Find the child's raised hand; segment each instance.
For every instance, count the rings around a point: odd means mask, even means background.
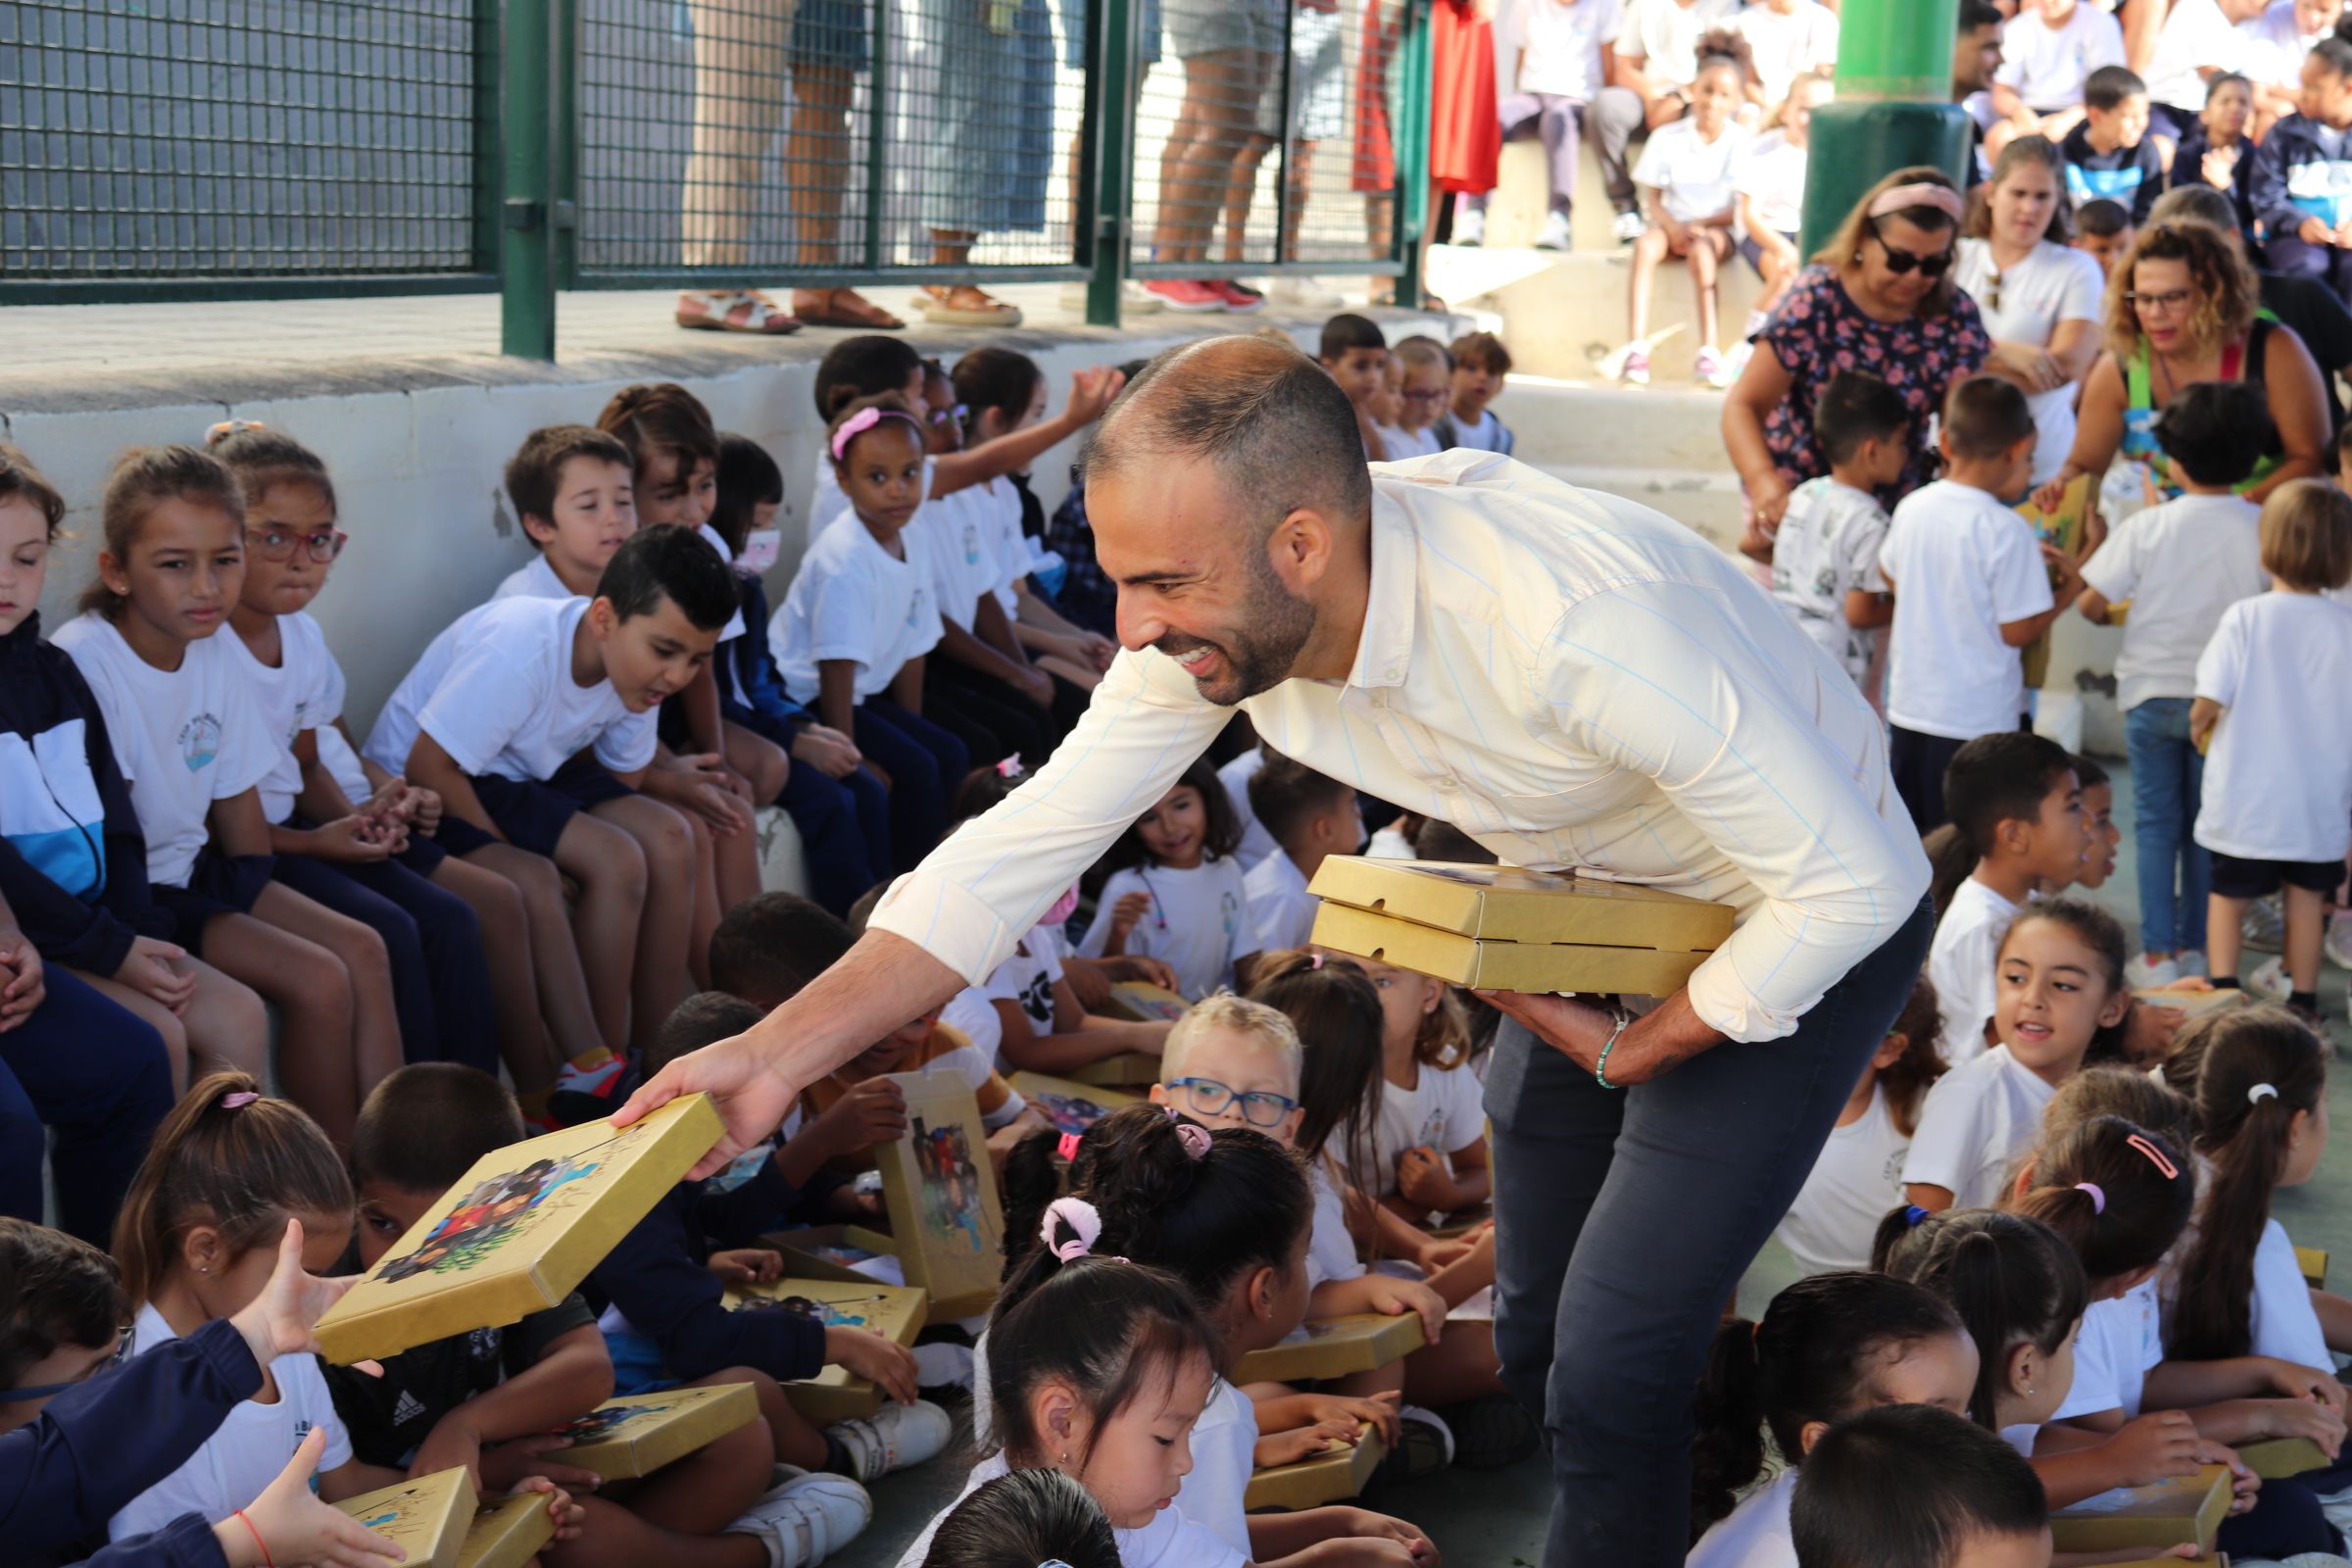
[[[581,1534],[586,1514],[585,1508],[552,1480],[540,1474],[524,1478],[509,1488],[507,1494],[510,1497],[532,1493],[542,1493],[548,1495],[547,1510],[556,1528],[555,1541],[576,1540]]]
[[[1446,1173],[1444,1156],[1433,1148],[1421,1146],[1402,1151],[1398,1156],[1398,1192],[1407,1201],[1426,1208],[1443,1211],[1450,1207],[1454,1192],[1452,1180]]]
[[[890,1397],[903,1404],[911,1404],[917,1397],[916,1363],[911,1351],[872,1332],[833,1325],[826,1328],[825,1359],[872,1382]]]
[[[2118,1470],[2117,1482],[2127,1486],[2146,1486],[2166,1478],[2192,1473],[2200,1462],[2198,1452],[2203,1447],[2190,1417],[2182,1411],[2165,1411],[2144,1415],[2127,1423],[2102,1446]]]
[[[908,1129],[904,1092],[899,1083],[886,1075],[861,1081],[817,1118],[812,1129],[836,1154],[844,1154],[903,1138]]]
[[[1112,366],[1077,369],[1073,372],[1069,397],[1065,405],[1065,415],[1077,423],[1092,423],[1099,418],[1125,383],[1125,375]]]
[[[1389,1316],[1400,1316],[1408,1312],[1418,1313],[1422,1320],[1426,1341],[1432,1345],[1438,1343],[1448,1309],[1445,1301],[1432,1287],[1420,1281],[1400,1279],[1375,1273],[1364,1276],[1367,1282],[1366,1299],[1372,1311]]]
[[[1121,941],[1130,934],[1152,907],[1152,895],[1144,890],[1125,894],[1116,901],[1112,909],[1109,936],[1111,940]]]
[[[322,1279],[308,1274],[303,1267],[304,1230],[299,1220],[289,1220],[279,1246],[275,1266],[258,1298],[228,1319],[250,1348],[257,1361],[266,1368],[278,1355],[318,1350],[313,1332],[316,1322],[360,1277]],[[370,1361],[356,1363],[372,1375],[380,1375],[380,1366]]]
[[[325,1448],[325,1429],[316,1427],[305,1436],[288,1464],[261,1494],[237,1515],[216,1523],[214,1532],[231,1568],[260,1568],[267,1563],[305,1564],[319,1568],[381,1568],[381,1563],[405,1560],[404,1548],[313,1494],[312,1479]]]
[[[707,1260],[707,1269],[723,1282],[742,1284],[765,1284],[782,1277],[783,1260],[779,1252],[763,1248],[749,1248],[714,1251]]]
[[[2287,1398],[2311,1400],[2326,1405],[2341,1415],[2346,1408],[2346,1391],[2340,1382],[2329,1373],[2278,1358],[2263,1357],[2264,1369],[2271,1386]]]
[[[153,938],[136,936],[114,977],[117,981],[153,999],[175,1014],[182,1013],[195,993],[196,981],[193,971],[183,971],[179,965],[185,958],[184,949]]]

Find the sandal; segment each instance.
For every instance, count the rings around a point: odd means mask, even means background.
[[[783,335],[798,331],[803,323],[763,294],[750,289],[725,291],[688,291],[680,294],[673,318],[679,327],[765,335]]]
[[[974,285],[926,285],[915,295],[914,306],[932,324],[1008,329],[1022,324],[1023,315],[1017,307],[996,299]]]
[[[793,313],[807,325],[872,331],[903,330],[906,323],[899,317],[865,299],[853,288],[834,287],[821,289],[794,290]]]

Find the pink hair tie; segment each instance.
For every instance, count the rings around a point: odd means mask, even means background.
[[[2180,1172],[2177,1166],[2151,1142],[2144,1135],[2132,1134],[2127,1141],[2128,1146],[2143,1153],[2159,1170],[2167,1180],[2178,1179]]]
[[[223,1095],[218,1102],[219,1107],[224,1109],[233,1109],[240,1108],[255,1102],[262,1098],[257,1092],[230,1092]]]
[[[2094,1214],[2103,1214],[2106,1201],[2104,1191],[2100,1186],[2090,1183],[2077,1183],[2075,1189],[2089,1194],[2094,1204]]]
[[[1323,967],[1325,956],[1318,950],[1309,954],[1310,969],[1319,970]]]
[[[835,431],[830,444],[831,457],[837,462],[843,459],[849,446],[856,437],[875,427],[885,418],[901,418],[919,429],[919,424],[909,416],[898,410],[870,406],[853,415]]]
[[[1001,779],[1010,780],[1018,776],[1021,771],[1021,758],[1017,753],[1004,759],[994,764],[994,770]]]
[[[1170,1105],[1165,1107],[1169,1119],[1175,1124],[1180,1143],[1188,1156],[1196,1161],[1205,1158],[1213,1146],[1213,1138],[1208,1129],[1197,1123],[1184,1121],[1176,1107]]]
[[[1057,1156],[1065,1162],[1074,1160],[1079,1151],[1081,1140],[1081,1134],[1065,1132],[1059,1136],[1056,1146]]]
[[[1048,1205],[1041,1229],[1041,1239],[1048,1250],[1061,1262],[1067,1263],[1090,1253],[1102,1231],[1102,1216],[1093,1204],[1080,1198],[1062,1196]],[[1068,1240],[1056,1240],[1056,1219],[1072,1233]]]
[[[1874,219],[1894,215],[1910,208],[1927,207],[1940,211],[1957,222],[1963,216],[1963,206],[1960,196],[1948,186],[1931,181],[1920,181],[1893,187],[1882,193],[1870,205],[1864,217]]]

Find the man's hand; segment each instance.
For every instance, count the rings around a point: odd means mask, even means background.
[[[1723,1039],[1692,1013],[1686,993],[1678,993],[1649,1014],[1631,1021],[1608,1055],[1606,1081],[1613,1087],[1626,1088],[1658,1078]],[[1539,1039],[1592,1073],[1615,1024],[1611,1012],[1592,1004],[1566,997],[1482,991],[1476,994],[1530,1030]]]
[[[722,1170],[738,1155],[768,1138],[782,1123],[798,1097],[799,1087],[787,1083],[773,1072],[765,1051],[747,1036],[738,1036],[676,1058],[639,1088],[611,1120],[617,1127],[629,1126],[675,1098],[700,1092],[711,1095],[726,1128],[719,1142],[689,1173],[689,1179],[700,1180]]]

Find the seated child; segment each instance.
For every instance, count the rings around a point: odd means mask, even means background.
[[[1512,363],[1509,352],[1497,335],[1480,330],[1456,339],[1448,346],[1453,368],[1449,405],[1433,429],[1442,448],[1468,447],[1509,456],[1515,442],[1511,431],[1493,411],[1490,404],[1502,393]]]
[[[1360,957],[1354,960],[1378,990],[1383,1008],[1382,1070],[1385,1085],[1368,1152],[1370,1169],[1357,1163],[1358,1151],[1344,1151],[1354,1185],[1396,1214],[1419,1225],[1430,1215],[1474,1208],[1490,1201],[1491,1188],[1482,1084],[1470,1064],[1470,1043],[1465,1012],[1450,987],[1438,979]]]
[[[2162,193],[2167,155],[2148,131],[2149,108],[2146,84],[2130,69],[2114,64],[2091,72],[2083,89],[2083,119],[2060,142],[2069,203],[2077,209],[2093,200],[2111,200],[2124,208],[2133,228],[2146,224],[2156,198]]]
[[[944,1447],[953,1425],[944,1409],[916,1397],[916,1361],[911,1352],[878,1334],[777,1310],[728,1310],[722,1301],[727,1284],[774,1279],[781,1268],[777,1253],[752,1245],[778,1213],[792,1210],[799,1200],[780,1156],[765,1160],[750,1182],[722,1191],[690,1181],[675,1187],[591,1272],[588,1290],[609,1304],[601,1320],[621,1392],[737,1382],[754,1383],[773,1443],[774,1462],[871,1482],[888,1471],[928,1460]],[[829,1363],[874,1381],[888,1397],[875,1416],[817,1428],[794,1409],[780,1384],[813,1376]],[[689,1038],[668,1040],[671,1050],[709,1042]],[[657,1050],[648,1059],[649,1073],[667,1064]]]
[[[1600,363],[1600,376],[1645,386],[1649,380],[1651,292],[1658,267],[1672,259],[1687,260],[1696,297],[1698,345],[1692,374],[1704,384],[1720,388],[1730,386],[1729,367],[1721,354],[1717,272],[1735,251],[1736,171],[1754,135],[1733,118],[1740,100],[1740,71],[1734,60],[1717,54],[1704,60],[1691,86],[1688,116],[1653,130],[1633,172],[1643,193],[1651,221],[1635,244],[1628,293],[1629,342]]]
[[[2077,206],[2073,215],[2073,247],[2089,255],[2098,264],[2103,278],[2112,279],[2115,267],[2131,249],[2136,236],[2136,226],[2128,208],[2118,202],[2104,198],[2094,198]]]
[[[2223,70],[2204,81],[2204,105],[2199,119],[2185,127],[2175,148],[2169,171],[2170,187],[2206,186],[2225,194],[2241,232],[2251,237],[2256,227],[2250,188],[2257,151],[2251,131],[2255,106],[2252,86],[2245,75]]]
[[[1809,158],[1810,119],[1815,108],[1831,99],[1833,87],[1825,76],[1807,74],[1794,77],[1778,109],[1776,126],[1752,140],[1735,171],[1736,211],[1739,250],[1766,286],[1753,305],[1740,340],[1726,358],[1725,371],[1736,380],[1753,350],[1750,340],[1760,332],[1805,264],[1799,243],[1803,190]]]
[[[1957,1414],[1966,1410],[1979,1374],[1975,1348],[1952,1309],[1916,1285],[1875,1274],[1833,1273],[1800,1280],[1776,1296],[1760,1321],[1729,1317],[1717,1331],[1696,1395],[1690,1568],[1733,1568],[1792,1562],[1790,1503],[1811,1447],[1828,1426],[1865,1410],[1886,1405],[1929,1404]],[[1777,1478],[1735,1501],[1763,1472],[1765,1433],[1788,1466]]]
[[[1403,449],[1404,436],[1401,429],[1403,374],[1402,362],[1392,349],[1384,360],[1379,387],[1366,407],[1373,432],[1378,439],[1386,461],[1395,461],[1406,455]]]
[[[2054,742],[2029,732],[2011,730],[1983,735],[1961,747],[1944,773],[1943,795],[1956,844],[1941,857],[1947,878],[1960,859],[1973,858],[1973,867],[1944,898],[1927,966],[1942,1011],[1941,1052],[1948,1064],[1961,1066],[1982,1053],[1996,995],[1995,957],[2001,938],[2030,898],[2058,891],[2076,879],[2089,846],[2082,815],[2082,792],[2071,755]]]
[[[2114,822],[2114,785],[2104,768],[2086,754],[2076,754],[2073,759],[2078,779],[2082,785],[2082,813],[2088,842],[2084,857],[2073,884],[2095,891],[2115,873],[2122,830]]]
[[[2009,1164],[2032,1147],[2044,1109],[2057,1090],[2092,1056],[2110,1060],[2121,1054],[2122,1027],[2132,1000],[2122,981],[2126,950],[2121,926],[2107,911],[2078,900],[2058,899],[2034,904],[2011,920],[1997,950],[1993,1035],[1999,1043],[1951,1069],[1929,1092],[1902,1174],[1909,1202],[1931,1211],[1991,1203],[2006,1190]]]
[[[1321,333],[1318,362],[1347,395],[1355,414],[1368,462],[1387,461],[1388,454],[1375,427],[1372,407],[1383,387],[1389,357],[1386,339],[1379,325],[1364,316],[1345,313],[1327,318]]]
[[[2088,75],[2099,68],[2124,65],[2125,45],[2120,25],[2110,12],[2084,0],[2028,0],[2001,30],[1999,65],[1991,87],[1992,110],[1998,118],[1985,134],[1985,154],[1996,158],[2009,139],[2020,134],[2040,134],[2054,141],[2063,138],[2081,121]]]
[[[2352,43],[2333,35],[2320,40],[2305,59],[2296,112],[2272,126],[2255,155],[2249,189],[2250,203],[2265,231],[2265,261],[2269,270],[2320,279],[2348,303],[2352,301],[2352,210],[2345,205],[2347,161],[2342,138],[2352,123]]]
[[[1394,352],[1401,367],[1400,413],[1397,436],[1389,460],[1436,455],[1444,449],[1436,434],[1435,423],[1445,413],[1450,396],[1453,362],[1445,344],[1432,336],[1416,335],[1400,340]]]
[[[1231,798],[1205,756],[1192,763],[1158,802],[1144,812],[1104,855],[1100,864],[1114,867],[1097,897],[1097,914],[1078,947],[1089,957],[1145,956],[1165,960],[1174,971],[1179,994],[1197,1000],[1235,983],[1235,958],[1254,950],[1244,868],[1236,856],[1242,834]]]
[[[1077,1479],[1056,1469],[1013,1470],[972,1490],[930,1529],[930,1548],[921,1568],[1029,1568],[1033,1565],[1058,1563],[1063,1568],[1122,1568],[1118,1544],[1102,1507]]]
[[[82,595],[83,612],[53,635],[89,684],[141,828],[152,899],[173,916],[175,943],[278,1005],[282,1027],[277,1067],[288,1091],[334,1137],[346,1137],[365,1090],[402,1063],[402,1044],[384,945],[370,930],[272,879],[271,838],[257,791],[279,756],[219,632],[238,600],[246,506],[236,479],[210,454],[174,445],[134,451],[118,462],[107,483],[97,578]],[[216,563],[193,574],[189,564]]]
[[[2047,1564],[2051,1549],[2044,1490],[2030,1463],[1996,1436],[1952,1413],[1923,1404],[1873,1409],[1830,1428],[1807,1453],[1791,1503],[1790,1530],[1797,1568],[1990,1568],[1996,1564]],[[1893,1475],[1905,1478],[1901,1486],[1886,1485]]]
[[[1879,550],[1890,523],[1876,492],[1899,479],[1909,457],[1909,410],[1900,393],[1867,372],[1847,371],[1831,375],[1816,403],[1815,431],[1831,472],[1797,485],[1776,533],[1756,541],[1772,565],[1771,591],[1809,635],[1844,668],[1859,690],[1869,696],[1883,629],[1892,619],[1892,604],[1878,570]]]
[[[436,792],[446,805],[438,838],[453,853],[467,857],[498,844],[552,860],[580,888],[575,929],[598,1026],[607,1042],[644,1045],[687,987],[689,965],[704,961],[690,942],[698,871],[689,824],[673,808],[638,794],[659,746],[654,710],[705,664],[737,599],[732,574],[701,541],[676,529],[651,528],[630,537],[607,567],[594,600],[512,598],[471,611],[434,638],[380,710],[365,752],[380,766]]]
[[[507,465],[503,480],[520,526],[539,552],[502,581],[492,597],[593,598],[597,581],[623,542],[638,529],[629,449],[605,431],[582,425],[559,425],[533,430]]]
[[[1248,785],[1252,814],[1281,848],[1250,871],[1244,881],[1252,938],[1245,949],[1259,954],[1304,948],[1310,939],[1318,901],[1306,889],[1327,856],[1357,854],[1364,840],[1363,823],[1355,789],[1290,759],[1272,756]]]

